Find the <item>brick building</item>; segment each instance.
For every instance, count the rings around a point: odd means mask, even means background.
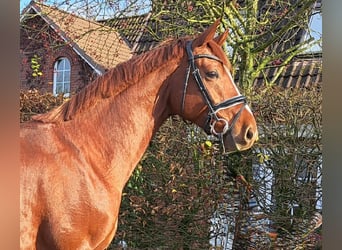
[[[69,95],[76,92],[87,84],[94,78],[102,74],[108,69],[116,65],[121,62],[128,60],[132,55],[131,50],[124,39],[116,32],[112,28],[91,20],[87,20],[67,12],[45,5],[32,1],[23,11],[20,22],[20,54],[21,64],[20,73],[21,89],[30,89],[34,88],[38,89],[42,92],[51,92],[55,94],[63,93]]]

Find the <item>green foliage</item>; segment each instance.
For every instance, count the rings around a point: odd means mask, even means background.
[[[34,55],[31,59],[31,63],[32,75],[34,77],[38,77],[43,75],[43,74],[41,70],[41,66],[40,61],[41,61],[40,57],[38,57],[35,53]]]

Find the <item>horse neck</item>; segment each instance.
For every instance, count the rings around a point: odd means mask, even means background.
[[[108,178],[108,183],[115,183],[119,189],[122,189],[129,178],[132,172],[144,153],[154,134],[165,120],[171,113],[167,104],[169,95],[169,90],[166,78],[177,68],[177,62],[171,60],[155,72],[145,76],[137,83],[133,85],[115,97],[105,99],[97,104],[90,110],[75,120],[72,126],[77,129],[79,144],[87,149],[87,156],[92,163],[97,173],[102,173],[104,178]]]

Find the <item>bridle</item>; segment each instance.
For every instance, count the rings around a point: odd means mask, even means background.
[[[192,74],[199,88],[208,107],[208,117],[206,121],[204,129],[207,134],[211,134],[216,136],[222,141],[224,136],[227,132],[231,133],[232,129],[240,116],[247,103],[245,96],[239,95],[223,101],[218,104],[214,105],[209,93],[207,89],[204,84],[198,68],[195,63],[195,60],[201,58],[206,58],[214,60],[223,63],[221,59],[213,55],[207,54],[202,54],[194,55],[192,51],[192,41],[188,41],[186,44],[186,50],[188,57],[189,65],[186,72],[186,76],[185,80],[181,108],[183,114],[184,109],[186,94],[190,71],[192,68]],[[226,109],[241,103],[243,104],[239,111],[235,115],[232,120],[230,126],[227,120],[218,116],[218,112],[223,109]],[[225,124],[221,132],[216,131],[215,126],[217,122],[222,122]]]

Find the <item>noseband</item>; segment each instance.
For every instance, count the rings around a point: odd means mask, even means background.
[[[186,50],[188,57],[189,65],[187,69],[182,101],[182,113],[184,110],[186,93],[191,68],[192,70],[192,74],[198,86],[209,109],[208,113],[208,117],[206,121],[204,129],[207,134],[211,134],[216,136],[222,140],[224,135],[229,132],[230,133],[236,122],[240,116],[242,111],[245,107],[247,103],[245,96],[239,95],[229,99],[223,101],[218,104],[214,105],[209,93],[207,89],[204,84],[198,68],[195,63],[195,60],[201,58],[206,58],[217,61],[223,63],[221,59],[213,55],[207,54],[202,54],[194,55],[192,51],[192,41],[188,41],[186,45]],[[226,109],[241,103],[243,104],[239,111],[235,115],[232,120],[230,125],[226,119],[218,117],[218,112],[223,109]],[[218,122],[222,122],[225,124],[221,132],[216,131],[215,126]]]

